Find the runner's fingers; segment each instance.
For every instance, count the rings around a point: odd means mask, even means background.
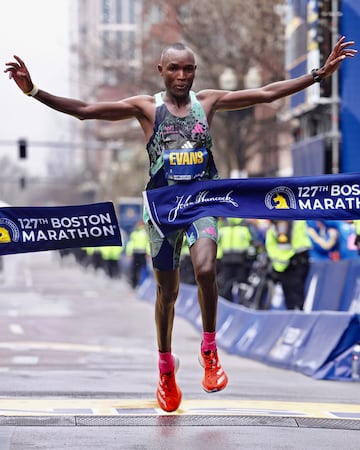
[[[5,64],[8,67],[5,70],[6,72],[11,71],[15,71],[21,68],[20,67],[17,63],[11,62],[9,62]]]
[[[21,58],[16,55],[14,55],[14,57],[18,63],[19,63],[20,67],[25,68],[25,64]]]

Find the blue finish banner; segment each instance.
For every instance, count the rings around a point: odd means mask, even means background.
[[[360,173],[353,174],[323,175],[312,177],[296,177],[211,180],[177,184],[143,192],[145,204],[152,222],[162,236],[167,235],[177,229],[185,228],[195,220],[205,216],[296,220],[305,220],[309,219],[322,220],[348,220],[360,219]]]
[[[116,245],[122,245],[119,227],[113,204],[109,202],[84,205],[51,207],[6,207],[0,208],[0,255],[82,247],[92,247]]]

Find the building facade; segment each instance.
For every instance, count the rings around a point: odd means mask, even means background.
[[[345,61],[337,72],[330,78],[321,83],[292,96],[288,111],[289,115],[295,121],[294,134],[295,141],[292,148],[294,175],[315,175],[331,173],[360,171],[360,155],[356,148],[360,131],[359,93],[357,87],[359,76],[359,67],[352,61]],[[359,41],[359,29],[360,3],[356,0],[288,0],[287,43],[286,61],[288,72],[291,77],[307,73],[323,64],[340,35],[344,35],[352,40]]]

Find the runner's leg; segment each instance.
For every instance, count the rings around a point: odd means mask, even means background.
[[[172,271],[162,271],[154,270],[154,274],[156,283],[155,321],[156,325],[158,347],[160,352],[170,352],[171,348],[172,334],[174,318],[174,310],[179,288],[179,269],[177,268]]]
[[[216,320],[218,296],[218,292],[216,280],[216,258],[217,246],[213,239],[205,238],[200,238],[190,247],[190,252],[194,269],[195,276],[198,287],[198,299],[202,317],[203,329],[206,332],[214,332],[216,329]]]

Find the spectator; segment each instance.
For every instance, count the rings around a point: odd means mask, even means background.
[[[338,229],[339,235],[339,255],[340,259],[349,259],[358,257],[358,249],[355,243],[356,239],[356,226],[353,220],[336,220],[331,223]]]
[[[118,246],[105,246],[101,248],[101,252],[103,260],[104,268],[105,272],[110,278],[114,279],[119,278],[120,274],[120,258],[123,248],[124,247]]]
[[[219,246],[221,253],[221,266],[218,277],[219,294],[224,298],[233,302],[233,285],[236,283],[243,283],[247,281],[250,270],[256,254],[253,233],[254,235],[254,226],[251,221],[238,218],[228,218],[224,225],[219,230]]]
[[[306,222],[301,220],[290,221],[280,220],[278,221],[273,221],[266,234],[266,240],[265,244],[267,253],[272,265],[274,281],[279,282],[281,285],[284,293],[285,303],[288,310],[303,310],[305,299],[305,286],[306,280],[309,270],[309,251],[311,248],[311,242],[308,236]]]
[[[128,241],[126,247],[126,255],[131,257],[130,274],[130,281],[131,285],[134,289],[137,287],[147,271],[147,256],[149,253],[149,245],[148,236],[145,225],[143,221],[139,221],[132,232],[130,233]]]
[[[309,236],[313,247],[310,250],[310,260],[339,260],[339,230],[332,224],[334,222],[317,220],[315,221],[307,221],[307,227]]]

